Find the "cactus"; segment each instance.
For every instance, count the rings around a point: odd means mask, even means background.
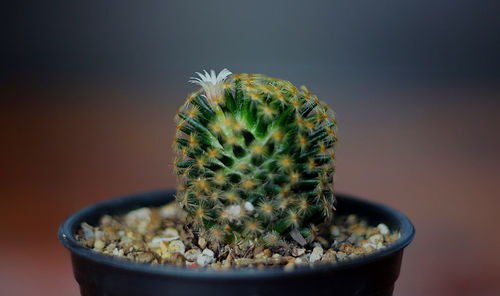
[[[297,240],[297,233],[301,239],[313,239],[318,225],[331,220],[335,206],[333,179],[335,168],[336,121],[332,111],[304,86],[299,90],[289,82],[257,74],[233,74],[224,68],[217,76],[215,72],[200,74],[189,82],[199,84],[202,88],[190,95],[176,115],[177,127],[174,144],[178,152],[173,166],[180,181],[176,198],[182,208],[188,213],[189,221],[198,231],[205,231],[212,242],[226,242],[257,239],[269,246],[277,245],[290,235]]]

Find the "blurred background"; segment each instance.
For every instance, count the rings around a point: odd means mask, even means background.
[[[57,228],[67,216],[84,206],[115,196],[141,191],[175,186],[172,163],[173,115],[194,87],[186,82],[197,70],[229,68],[232,72],[261,73],[305,85],[336,111],[339,127],[336,185],[338,191],[385,203],[402,211],[414,222],[417,230],[415,241],[407,248],[395,295],[500,295],[498,214],[500,209],[500,5],[498,1],[297,1],[65,1],[61,3],[30,1],[0,4],[0,210],[0,295],[78,295],[77,285],[73,277],[68,253],[57,241]]]

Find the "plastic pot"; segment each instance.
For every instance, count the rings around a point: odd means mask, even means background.
[[[304,267],[289,271],[278,269],[259,270],[255,269],[238,269],[227,271],[217,271],[145,264],[138,263],[97,253],[79,244],[73,236],[83,221],[96,226],[101,216],[106,214],[113,215],[122,214],[134,209],[147,206],[161,206],[173,199],[174,190],[141,193],[109,200],[85,208],[72,215],[63,223],[58,232],[59,240],[70,251],[75,279],[79,283],[81,295],[87,296],[166,295],[271,295],[275,296],[284,295],[392,295],[395,282],[399,274],[404,249],[412,240],[415,233],[414,227],[406,216],[394,209],[380,204],[338,194],[337,215],[356,214],[366,219],[371,224],[385,223],[392,229],[398,229],[401,233],[401,238],[385,248],[367,256],[331,265],[324,265],[312,268]]]

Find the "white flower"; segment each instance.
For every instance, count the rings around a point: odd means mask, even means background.
[[[224,94],[224,82],[227,77],[232,74],[228,69],[223,69],[217,76],[214,70],[210,70],[210,74],[204,69],[204,74],[197,72],[195,73],[201,78],[192,77],[188,82],[200,85],[203,89],[205,93],[205,98],[210,102],[219,102],[222,98]]]

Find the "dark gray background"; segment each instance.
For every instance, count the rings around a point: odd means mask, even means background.
[[[269,1],[257,0],[253,1],[62,1],[58,3],[43,1],[31,1],[2,4],[2,18],[1,67],[4,81],[34,80],[41,81],[103,80],[116,82],[143,83],[185,82],[190,75],[201,68],[229,68],[234,72],[258,72],[307,84],[314,82],[330,82],[334,84],[383,82],[400,83],[497,83],[500,78],[500,1],[466,1],[462,0],[434,1]]]

